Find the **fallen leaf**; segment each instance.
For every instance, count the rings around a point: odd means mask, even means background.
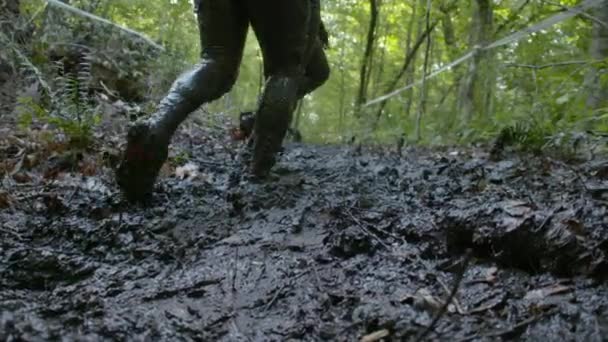
[[[25,159],[25,155],[23,154],[19,160],[15,165],[10,173],[11,176],[13,176],[20,172],[22,168]]]
[[[37,165],[38,165],[39,159],[38,155],[36,153],[32,153],[25,156],[25,166],[27,169],[31,169]]]
[[[98,167],[94,160],[88,159],[90,160],[84,160],[84,161],[80,163],[80,172],[85,176],[94,176],[96,173],[97,175]]]
[[[25,184],[23,183],[28,183],[32,181],[32,178],[28,173],[24,172],[20,172],[20,173],[14,174],[13,173],[12,178],[18,183]]]
[[[438,299],[432,295],[428,289],[424,288],[417,291],[413,297],[414,301],[414,306],[418,308],[434,312],[438,310],[442,307],[442,303]]]
[[[46,207],[48,212],[52,214],[57,214],[64,211],[67,207],[64,203],[63,198],[54,193],[52,193],[43,197],[43,201]]]
[[[4,209],[9,208],[12,206],[12,199],[10,195],[6,192],[2,191],[0,191],[0,209]]]
[[[105,195],[109,195],[112,193],[110,189],[102,182],[98,179],[94,177],[89,177],[83,185],[82,188],[91,192],[96,192]]]
[[[187,179],[190,180],[197,178],[199,175],[199,166],[193,163],[189,162],[184,165],[176,168],[175,173],[175,175],[178,179],[183,180]]]
[[[170,163],[165,163],[161,168],[159,172],[159,178],[163,178],[171,176],[173,174],[174,174],[173,168]]]
[[[496,283],[497,279],[498,269],[497,267],[491,267],[485,271],[485,281],[489,283]]]
[[[522,217],[528,214],[532,211],[528,203],[521,201],[505,201],[501,203],[504,211],[511,216],[516,217]]]

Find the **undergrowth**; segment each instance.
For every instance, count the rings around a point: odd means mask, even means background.
[[[92,131],[100,122],[100,118],[94,97],[90,95],[91,65],[89,58],[85,54],[74,72],[66,70],[64,65],[60,62],[54,66],[55,76],[51,82],[41,79],[42,75],[38,72],[31,73],[33,65],[26,62],[22,64],[23,71],[30,75],[31,81],[46,85],[42,87],[44,96],[38,99],[30,96],[21,96],[17,99],[18,107],[19,122],[24,129],[30,127],[35,123],[47,124],[53,126],[63,132],[67,137],[71,146],[78,148],[87,148],[92,142],[93,137]]]
[[[608,151],[608,130],[603,125],[597,124],[587,128],[580,124],[564,124],[560,125],[548,122],[539,123],[531,120],[527,120],[503,127],[495,137],[492,148],[491,153],[495,155],[509,148],[514,150],[539,154],[547,154],[556,156],[560,158],[570,160],[591,159],[598,153],[602,153]],[[594,120],[599,121],[604,120],[605,117],[595,116]]]

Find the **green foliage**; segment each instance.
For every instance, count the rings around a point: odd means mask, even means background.
[[[20,122],[23,127],[29,127],[35,122],[51,125],[61,130],[68,138],[71,145],[80,148],[86,148],[92,141],[92,131],[100,122],[100,116],[95,105],[95,100],[90,94],[91,64],[86,57],[80,64],[76,73],[67,73],[63,65],[57,65],[57,74],[46,95],[47,103],[37,101],[31,97],[18,97]]]
[[[421,88],[416,86],[391,98],[377,120],[379,106],[364,107],[361,119],[354,116],[354,104],[370,14],[368,0],[323,1],[323,19],[330,35],[330,48],[327,52],[332,71],[328,83],[304,99],[299,125],[305,140],[315,142],[343,142],[356,134],[360,141],[390,143],[403,135],[413,142],[417,114],[422,115],[421,138],[417,143],[435,145],[491,141],[500,136],[526,150],[542,150],[554,146],[571,144],[570,132],[590,131],[605,132],[608,126],[605,107],[590,109],[586,104],[590,75],[600,75],[598,83],[607,88],[607,61],[590,58],[594,21],[581,15],[492,51],[481,64],[473,99],[484,109],[471,112],[461,111],[463,79],[472,72],[468,62],[445,72],[428,81],[426,105],[423,109]],[[124,98],[136,93],[135,100],[145,102],[146,111],[151,111],[178,74],[196,62],[200,53],[200,42],[196,20],[189,0],[154,1],[140,0],[96,1],[72,0],[72,5],[144,34],[166,48],[162,54],[114,28],[55,10],[44,10],[32,22],[37,28],[30,61],[44,74],[52,73],[43,66],[48,63],[48,50],[64,54],[65,43],[86,45],[91,53],[91,73],[96,86],[100,77],[106,86]],[[371,71],[368,99],[383,95],[401,69],[407,53],[423,30],[426,1],[382,0]],[[431,34],[430,69],[434,70],[452,61],[472,49],[478,34],[474,29],[479,22],[474,1],[441,0],[432,2],[431,20],[439,23]],[[528,27],[579,2],[568,0],[541,2],[510,0],[492,2],[492,19],[486,37],[492,41]],[[261,89],[262,60],[254,33],[250,32],[246,43],[239,79],[229,94],[207,107],[209,112],[227,112],[235,115],[240,111],[254,109]],[[56,100],[66,104],[61,111],[49,108],[48,116],[78,119],[80,114],[68,115],[67,111],[83,113],[83,117],[91,117],[91,113],[83,112],[80,106],[88,102],[80,93],[76,97],[74,81],[52,81],[53,92],[64,94]],[[401,87],[421,79],[425,49],[421,48],[396,86]],[[43,8],[44,0],[24,2],[25,12],[31,15]]]

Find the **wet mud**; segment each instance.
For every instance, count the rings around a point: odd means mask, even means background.
[[[500,340],[559,341],[605,341],[608,337],[608,286],[606,282],[608,243],[608,161],[569,164],[543,157],[513,154],[492,162],[483,150],[450,149],[436,150],[409,149],[400,157],[393,153],[340,146],[287,145],[270,181],[258,182],[239,175],[238,145],[230,142],[219,133],[193,125],[180,132],[171,149],[172,165],[164,174],[152,198],[144,206],[124,203],[112,180],[111,166],[98,166],[88,173],[82,164],[102,153],[98,151],[80,158],[76,166],[42,176],[24,166],[5,173],[0,199],[0,340],[133,341],[404,341],[413,340],[490,341]],[[19,160],[19,149],[4,148],[2,158]],[[59,168],[50,158],[41,168]]]

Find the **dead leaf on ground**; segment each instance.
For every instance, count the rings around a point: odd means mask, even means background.
[[[9,208],[11,207],[13,202],[11,197],[8,193],[4,191],[0,191],[0,209],[4,209]]]
[[[47,212],[53,214],[57,214],[62,212],[67,208],[62,197],[55,193],[52,193],[48,194],[43,197],[43,201],[47,209]]]
[[[25,157],[25,155],[21,155],[21,157],[17,163],[14,166],[11,172],[10,173],[11,176],[13,176],[21,171],[21,169],[22,169]],[[22,154],[22,152],[18,153],[21,154]]]
[[[505,201],[501,203],[504,212],[508,214],[513,217],[521,217],[525,216],[533,210],[527,202],[514,200],[515,201]]]
[[[178,179],[183,180],[192,180],[200,176],[198,164],[197,165],[193,163],[189,162],[184,165],[176,168],[175,173],[175,175]]]
[[[24,165],[27,169],[31,169],[36,166],[37,166],[40,160],[40,159],[37,153],[30,153],[25,156]]]
[[[99,169],[99,166],[97,162],[94,158],[86,158],[82,161],[81,161],[79,165],[80,173],[85,176],[93,176],[97,174]]]
[[[159,172],[159,178],[165,178],[171,176],[174,172],[174,168],[169,164],[171,163],[165,163],[161,168]]]
[[[438,310],[442,307],[442,304],[438,298],[434,297],[428,289],[424,288],[418,290],[415,294],[411,295],[404,296],[401,300],[402,303],[407,302],[411,302],[415,307],[420,309],[429,311],[434,312]]]
[[[496,309],[498,306],[503,305],[506,300],[506,294],[502,291],[499,290],[490,292],[489,296],[483,300],[482,304],[476,307],[469,310],[466,314],[477,314],[482,313],[486,311]]]
[[[18,183],[22,184],[31,182],[33,178],[32,177],[29,173],[25,172],[19,172],[21,173],[14,174],[13,173],[12,178]]]
[[[485,271],[485,278],[484,280],[488,283],[494,284],[497,281],[498,269],[497,267],[491,267]]]
[[[530,207],[528,203],[521,201],[505,201],[500,204],[502,209],[508,216],[503,217],[500,221],[502,226],[508,231],[512,231],[517,229],[522,225],[532,212],[532,208]]]

